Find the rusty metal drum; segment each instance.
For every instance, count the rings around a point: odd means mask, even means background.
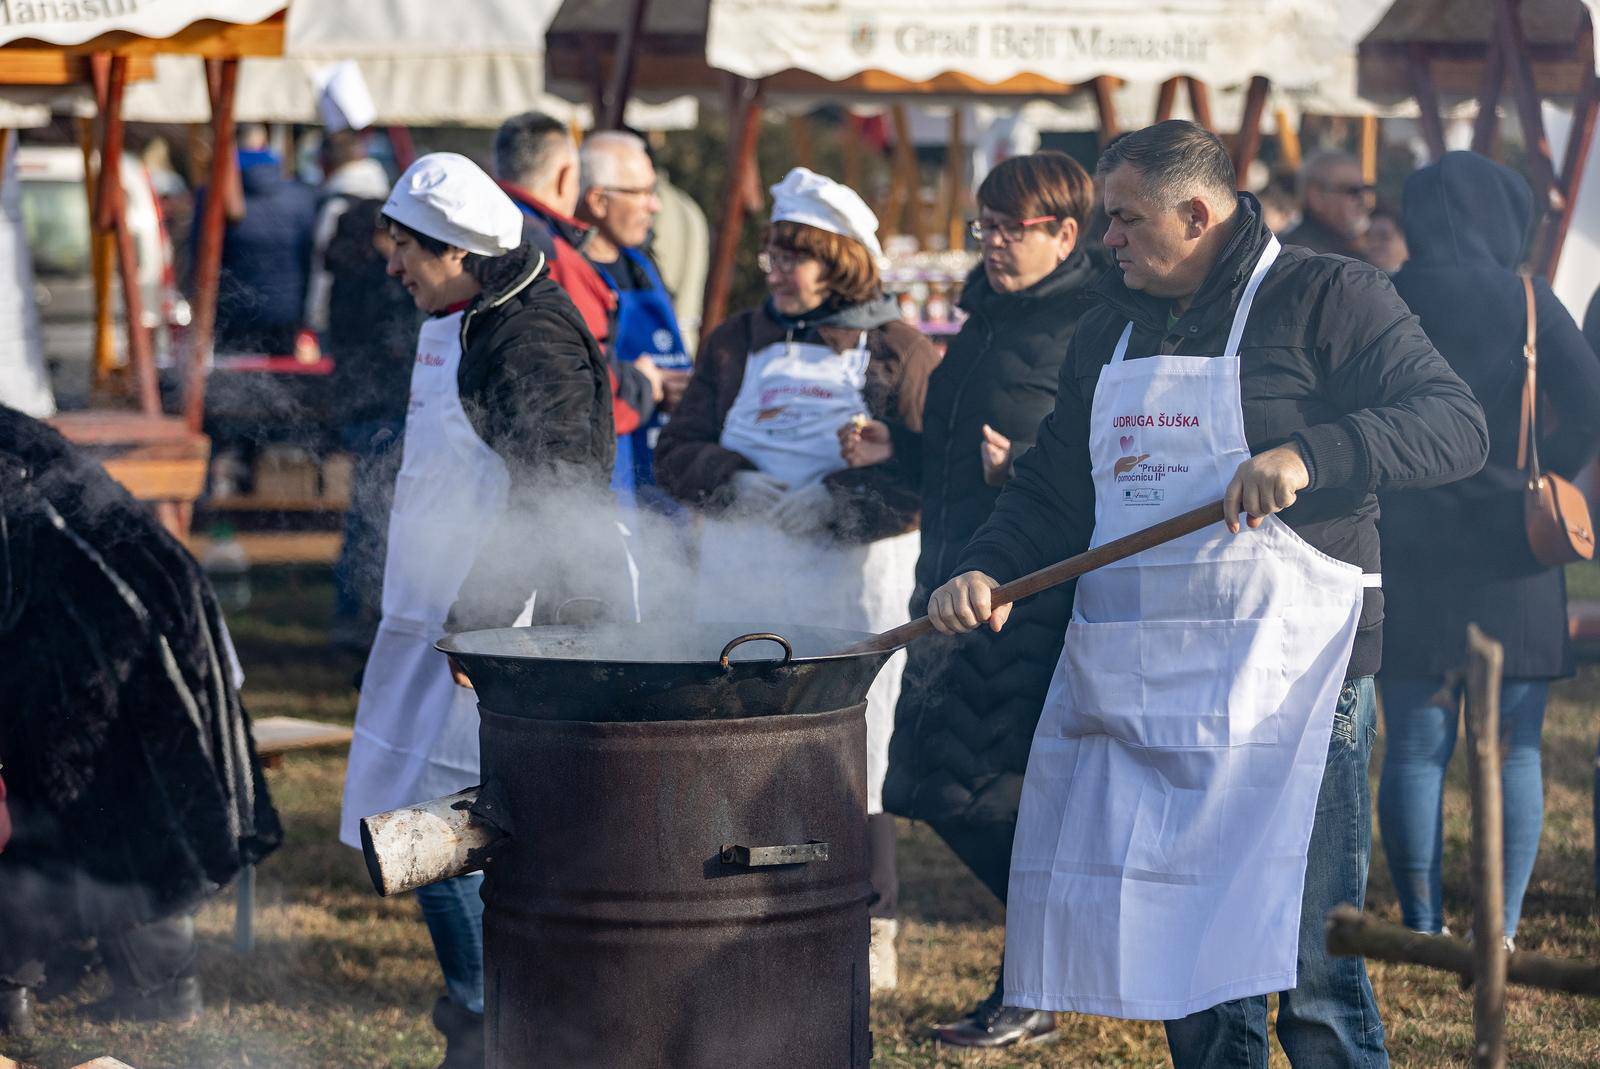
[[[648,686],[649,718],[627,719],[626,705],[665,665],[590,660],[589,677],[598,683],[593,720],[569,718],[580,706],[568,688],[574,666],[527,649],[509,657],[502,634],[486,660],[467,634],[447,642],[479,689],[483,786],[472,806],[472,818],[497,833],[484,864],[487,1069],[866,1069],[870,1062],[864,696],[881,656],[811,665],[809,670],[851,678],[845,687],[794,682],[796,698],[753,704],[750,697],[707,701],[706,656],[680,663],[687,696],[673,720],[674,690]],[[816,635],[817,649],[836,649],[861,635]],[[850,704],[824,709],[807,703],[819,694],[844,694]],[[808,670],[792,646],[769,666]],[[736,699],[747,716],[719,712]],[[743,673],[759,672],[760,661],[745,659]],[[729,678],[750,695],[760,688]],[[714,669],[719,641],[707,655]]]

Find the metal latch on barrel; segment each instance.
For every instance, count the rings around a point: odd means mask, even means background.
[[[763,846],[730,845],[722,847],[721,856],[722,863],[752,868],[803,864],[815,861],[827,861],[829,857],[829,843],[821,841],[812,840],[802,844]]]

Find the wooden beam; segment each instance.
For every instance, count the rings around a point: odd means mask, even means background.
[[[1494,0],[1498,33],[1520,119],[1530,174],[1541,210],[1560,212],[1566,202],[1557,186],[1548,138],[1544,127],[1539,97],[1515,0]]]
[[[856,118],[847,111],[843,115],[841,125],[841,143],[843,162],[843,181],[846,186],[858,192],[865,198],[862,181],[862,147],[860,133]]]
[[[797,165],[814,170],[816,169],[811,117],[809,113],[803,113],[793,117],[788,124]]]
[[[1419,107],[1420,123],[1431,161],[1437,161],[1445,152],[1445,137],[1438,96],[1432,73],[1431,58],[1424,48],[1413,44],[1410,53],[1408,71],[1411,82],[1412,93]]]
[[[1554,277],[1576,207],[1594,139],[1597,117],[1600,113],[1600,78],[1595,74],[1592,63],[1587,66],[1584,87],[1575,104],[1560,179],[1560,187],[1565,200],[1564,209],[1547,216],[1539,238],[1535,243],[1536,255],[1530,262],[1547,278]],[[1592,37],[1589,16],[1585,15],[1583,33]]]
[[[1374,186],[1377,180],[1379,141],[1379,121],[1377,115],[1365,114],[1360,117],[1360,162],[1362,170],[1363,180],[1368,186]]]
[[[947,249],[958,250],[965,247],[966,229],[963,217],[966,165],[965,142],[963,130],[963,107],[957,103],[952,108],[946,151],[945,185],[946,207]]]
[[[1505,77],[1505,64],[1500,41],[1492,35],[1487,42],[1482,81],[1477,93],[1478,111],[1474,123],[1471,147],[1474,152],[1487,156],[1492,154],[1499,123],[1498,106]]]
[[[1118,135],[1120,131],[1113,93],[1118,81],[1108,76],[1101,76],[1092,80],[1091,85],[1100,122],[1098,133],[1099,143],[1102,147]]]
[[[715,237],[714,253],[708,276],[701,331],[701,345],[725,317],[745,211],[745,204],[740,192],[746,180],[744,174],[753,167],[762,113],[760,81],[738,77],[734,83],[735,97],[742,107],[730,116],[729,167],[725,185],[721,217]]]
[[[137,253],[126,215],[125,193],[120,179],[124,140],[124,126],[121,111],[126,84],[127,58],[120,56],[109,58],[102,111],[102,138],[96,208],[96,223],[113,234],[118,271],[121,281],[130,366],[141,410],[150,415],[160,415],[161,406],[150,333],[144,321],[143,293],[140,285]]]
[[[1166,121],[1171,118],[1175,105],[1179,80],[1176,76],[1165,80],[1159,87],[1154,119],[1157,123]]]
[[[588,91],[591,114],[591,125],[598,126],[603,120],[605,109],[605,95],[606,79],[601,59],[599,35],[591,33],[582,34],[580,51],[582,74],[581,81]]]
[[[212,156],[207,195],[202,216],[198,221],[200,231],[195,268],[196,284],[191,360],[185,382],[184,412],[187,424],[192,431],[198,432],[203,422],[205,387],[214,345],[226,193],[231,182],[235,155],[233,111],[238,69],[238,60],[207,60],[208,77],[212,85],[211,100]]]
[[[111,301],[111,282],[114,257],[112,234],[95,226],[96,208],[98,201],[98,177],[96,164],[94,119],[84,116],[76,120],[83,166],[90,233],[91,290],[94,314],[92,383],[97,386],[105,383],[116,370],[116,350],[113,332],[113,315]]]
[[[1279,143],[1282,164],[1291,171],[1298,171],[1302,161],[1302,152],[1298,129],[1290,117],[1286,108],[1278,107],[1275,112],[1275,128]]]
[[[918,196],[918,180],[914,149],[912,142],[908,112],[904,104],[896,103],[890,108],[895,137],[889,201],[884,218],[879,221],[887,234],[905,233],[907,229],[904,224],[907,207],[915,204]],[[912,213],[914,220],[919,213],[913,208]]]
[[[1213,118],[1208,85],[1198,78],[1187,76],[1184,79],[1194,121],[1204,128],[1215,132],[1217,128]]]
[[[630,16],[623,28],[612,70],[608,90],[604,101],[606,110],[603,129],[620,130],[624,124],[625,108],[632,89],[640,37],[651,0],[632,0]],[[596,115],[597,124],[602,118]]]
[[[0,83],[9,86],[68,86],[85,84],[91,80],[90,55],[69,53],[60,49],[7,47],[0,47]],[[149,56],[130,57],[129,82],[151,80],[154,76],[153,58]]]
[[[1503,820],[1499,740],[1503,647],[1473,624],[1468,626],[1465,716],[1469,749],[1468,772],[1471,803],[1473,891],[1475,1069],[1504,1069],[1507,953],[1503,940],[1504,882],[1503,861]]]
[[[1258,154],[1261,140],[1261,124],[1270,84],[1266,77],[1256,76],[1251,79],[1245,101],[1239,133],[1233,145],[1233,162],[1237,181],[1242,189],[1246,180],[1246,173]]]

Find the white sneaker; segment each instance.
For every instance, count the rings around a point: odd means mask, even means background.
[[[898,930],[898,920],[889,918],[870,918],[869,968],[869,990],[874,992],[881,991],[893,991],[897,986],[898,974],[895,941]]]

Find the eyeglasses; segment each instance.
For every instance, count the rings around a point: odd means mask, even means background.
[[[1010,244],[1020,241],[1029,227],[1059,220],[1059,215],[1044,215],[1015,222],[980,219],[969,220],[968,231],[972,237],[981,242],[985,241],[992,235],[998,233],[1005,243]]]
[[[765,274],[775,270],[781,273],[791,272],[803,262],[813,258],[808,255],[791,250],[767,248],[758,253],[757,262],[758,268]]]
[[[1329,192],[1353,198],[1369,196],[1376,192],[1376,186],[1362,183],[1362,184],[1325,185],[1321,187]]]
[[[622,187],[600,186],[601,190],[612,194],[636,196],[655,196],[658,191],[656,184],[645,187]]]

